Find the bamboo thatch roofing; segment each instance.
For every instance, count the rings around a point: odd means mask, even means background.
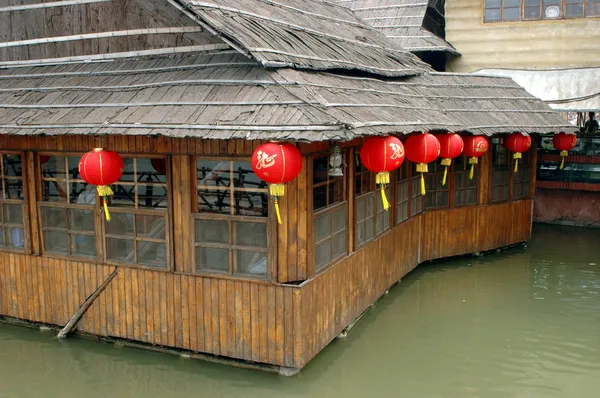
[[[287,68],[267,69],[233,51],[148,59],[76,63],[47,66],[12,67],[0,68],[0,134],[62,134],[162,135],[180,137],[267,139],[308,141],[349,140],[359,136],[391,133],[398,134],[432,130],[445,130],[487,135],[517,131],[543,133],[574,130],[546,105],[509,79],[503,78],[433,73],[394,81],[349,77],[330,73],[302,71]]]
[[[403,76],[416,75],[432,69],[415,56],[390,42],[379,32],[363,22],[348,8],[326,1],[316,0],[179,0],[204,25],[209,27],[235,46],[267,67],[291,67],[315,70],[342,69],[354,69],[387,76]]]
[[[343,5],[353,10],[358,17],[384,34],[389,40],[394,42],[402,48],[409,51],[414,52],[441,51],[456,55],[460,54],[450,43],[423,27],[428,7],[435,9],[437,0],[335,0],[338,4]]]

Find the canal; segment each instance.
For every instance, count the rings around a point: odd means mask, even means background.
[[[286,378],[187,359],[74,338],[59,342],[52,333],[0,324],[0,397],[34,398],[49,397],[145,397],[262,397],[438,397],[449,398],[483,397],[597,397],[600,390],[600,230],[537,225],[528,248],[520,247],[478,258],[469,257],[424,264],[406,277],[366,315],[346,339],[334,341],[297,376]]]

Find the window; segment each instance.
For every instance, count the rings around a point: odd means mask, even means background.
[[[485,22],[511,21],[528,20],[555,19],[589,17],[600,16],[600,0],[485,0],[484,19]]]
[[[522,157],[519,161],[519,167],[517,172],[513,176],[513,200],[516,200],[530,197],[530,184],[532,169],[530,162],[530,156],[528,151],[527,153],[523,153]]]
[[[413,172],[411,192],[411,214],[410,212],[411,217],[417,215],[423,211],[423,199],[421,189],[421,177],[420,173],[415,173]]]
[[[408,167],[408,162],[403,162],[403,163],[397,172],[397,201],[396,222],[397,224],[401,223],[405,221],[409,218],[409,181],[407,173]]]
[[[345,182],[343,177],[333,177],[328,174],[329,167],[328,156],[313,158],[313,198],[314,220],[315,252],[315,267],[318,272],[331,263],[347,254],[347,217],[348,211]]]
[[[1,192],[0,199],[0,249],[25,250],[25,232],[23,215],[26,213],[25,208],[25,198],[23,180],[23,173],[22,156],[18,154],[0,153],[0,188]]]
[[[195,162],[195,168],[197,187],[194,214],[194,244],[195,268],[197,272],[208,272],[264,278],[267,274],[267,254],[269,245],[268,228],[269,200],[267,183],[261,180],[254,174],[250,162],[244,159],[219,160],[198,158]]]
[[[433,162],[428,165],[429,172],[425,174],[426,192],[424,199],[424,203],[425,209],[440,209],[449,207],[449,184],[447,181],[446,185],[442,185],[443,176],[445,167],[437,162]],[[420,174],[414,170],[414,174]]]
[[[509,197],[509,179],[511,170],[510,169],[511,164],[508,149],[503,144],[503,138],[492,138],[492,189],[491,202],[500,202],[507,201]]]
[[[38,157],[41,173],[41,187],[38,205],[41,222],[43,252],[68,256],[96,259],[97,255],[96,234],[97,229],[95,213],[96,207],[96,190],[94,186],[89,186],[81,177],[78,170],[80,156],[72,155],[47,155],[43,154]]]
[[[390,212],[384,210],[382,201],[380,197],[380,188],[376,187],[375,180],[375,174],[366,169],[361,163],[355,164],[355,204],[356,210],[355,215],[356,225],[355,236],[357,249],[358,248],[390,228]],[[386,189],[386,195],[389,200],[391,191],[389,184]]]
[[[170,253],[169,247],[168,196],[165,160],[159,158],[123,157],[124,165],[124,172],[118,183],[113,186],[114,194],[109,200],[111,216],[111,222],[105,222],[105,261],[123,264],[134,264],[156,268],[168,268]],[[159,167],[156,163],[161,161],[163,165]]]
[[[469,178],[471,167],[467,157],[463,155],[453,160],[454,180],[454,206],[457,207],[469,205],[477,205],[477,196],[478,188],[477,190],[478,173],[479,167],[475,164],[473,179]]]

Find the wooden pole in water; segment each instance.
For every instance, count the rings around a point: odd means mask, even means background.
[[[66,338],[73,330],[76,326],[81,318],[97,298],[106,288],[116,276],[118,272],[118,268],[116,268],[99,287],[89,296],[73,316],[65,326],[58,334],[57,338],[60,339]]]

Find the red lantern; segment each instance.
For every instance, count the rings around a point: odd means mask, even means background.
[[[553,136],[553,144],[556,149],[560,151],[561,160],[560,171],[564,168],[565,157],[569,156],[568,155],[568,151],[574,148],[577,143],[577,136],[574,134],[568,134],[561,132]]]
[[[406,156],[410,161],[417,164],[416,171],[421,173],[421,191],[423,196],[426,193],[423,173],[427,173],[428,169],[427,163],[434,161],[439,156],[441,148],[440,147],[440,143],[434,135],[428,133],[419,134],[408,137],[405,144]]]
[[[372,137],[366,140],[360,151],[360,158],[364,166],[369,170],[376,173],[376,184],[380,185],[383,207],[387,211],[390,205],[385,195],[385,186],[390,183],[389,173],[399,167],[404,160],[405,155],[404,151],[404,147],[402,143],[398,138],[391,136],[385,137]]]
[[[274,197],[275,207],[278,221],[281,225],[281,218],[278,203],[278,197],[285,194],[285,184],[297,177],[301,170],[302,166],[302,157],[299,151],[294,145],[287,143],[266,143],[258,147],[254,152],[252,158],[252,167],[256,175],[263,180],[269,183],[269,194]]]
[[[151,164],[158,174],[165,175],[166,173],[166,163],[165,159],[159,158],[154,158],[152,159],[151,160]]]
[[[458,134],[452,133],[442,134],[436,135],[436,137],[440,143],[441,150],[440,151],[440,157],[442,158],[441,165],[445,166],[444,174],[442,182],[442,186],[446,184],[448,166],[450,166],[453,159],[459,156],[462,152],[464,148],[464,143],[462,138]]]
[[[469,163],[471,164],[471,168],[469,176],[471,180],[474,175],[474,167],[478,162],[478,158],[484,155],[488,151],[489,145],[487,138],[483,136],[467,136],[464,140],[465,144],[465,148],[464,153],[469,159]]]
[[[518,132],[510,134],[506,137],[504,141],[504,145],[508,148],[509,151],[513,152],[513,157],[515,160],[515,165],[514,172],[516,173],[518,170],[518,162],[522,157],[522,153],[528,151],[531,145],[531,137],[526,133],[520,133]]]
[[[89,184],[97,186],[98,193],[103,199],[103,204],[107,221],[110,221],[110,216],[107,204],[107,197],[113,195],[113,192],[109,185],[118,181],[122,176],[124,165],[122,158],[115,152],[111,151],[106,151],[101,148],[97,148],[81,156],[79,163],[79,172],[83,179]]]

